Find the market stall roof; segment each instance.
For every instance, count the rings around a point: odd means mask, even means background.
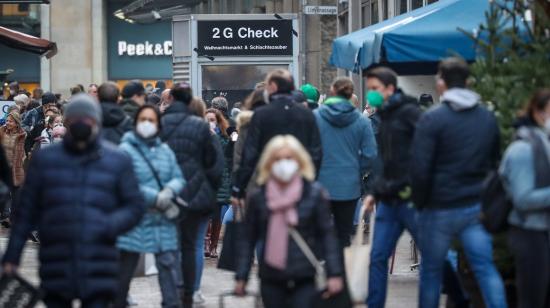
[[[43,39],[39,38],[20,32],[16,31],[0,26],[0,43],[13,48],[18,49],[45,56],[49,58],[53,57],[57,52],[57,48],[56,43]]]
[[[445,57],[458,54],[467,60],[474,60],[476,55],[474,41],[458,29],[474,32],[485,19],[484,13],[489,7],[489,0],[441,0],[432,4],[373,25],[341,37],[334,41],[330,61],[332,65],[357,72],[378,63],[398,63],[409,64],[430,62],[435,63]]]

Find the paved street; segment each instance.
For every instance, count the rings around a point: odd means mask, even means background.
[[[410,258],[410,236],[406,233],[399,242],[397,249],[393,275],[390,276],[388,295],[387,308],[416,307],[418,271],[410,272],[410,266],[413,262]],[[215,261],[211,259],[207,259],[203,276],[202,291],[206,299],[206,304],[200,307],[210,308],[219,307],[219,294],[232,289],[233,283],[233,274],[216,269]],[[157,276],[146,276],[148,277],[135,278],[132,283],[131,290],[131,295],[138,304],[137,308],[149,308],[160,307],[160,293],[157,282]],[[27,241],[22,260],[21,272],[22,276],[28,279],[35,284],[38,284],[36,255],[37,253],[38,245]],[[235,300],[230,299],[226,303],[225,307],[237,307],[241,308],[250,307],[254,307],[251,299]],[[0,246],[1,250],[4,251],[7,241],[5,230],[1,231]],[[254,275],[251,280],[250,285],[250,290],[258,290],[258,281]]]

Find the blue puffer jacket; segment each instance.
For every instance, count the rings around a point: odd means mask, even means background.
[[[178,249],[178,236],[175,222],[169,220],[161,213],[154,209],[157,195],[161,189],[158,185],[152,172],[147,163],[138,151],[136,146],[141,150],[154,167],[164,186],[169,188],[178,195],[184,187],[184,180],[173,151],[165,144],[161,143],[160,138],[147,142],[140,138],[132,131],[125,134],[122,138],[120,148],[129,154],[133,161],[134,170],[139,183],[140,190],[145,200],[147,211],[138,226],[118,238],[117,243],[118,248],[126,251],[155,253],[167,251],[173,251]]]
[[[345,201],[359,198],[361,193],[362,176],[368,171],[377,155],[377,147],[370,119],[361,115],[349,101],[338,97],[331,97],[321,107],[314,111],[316,120],[321,136],[323,155],[321,166],[318,175],[318,180],[328,190],[331,200]]]
[[[55,144],[34,154],[28,170],[26,181],[22,188],[8,247],[3,262],[18,264],[23,247],[31,230],[38,230],[41,240],[39,256],[40,264],[40,276],[43,290],[70,299],[77,298],[88,299],[100,294],[115,295],[119,287],[118,278],[119,271],[118,252],[115,246],[117,236],[134,227],[142,217],[144,210],[143,199],[140,193],[130,157],[109,143],[97,143],[81,154],[71,151],[66,139],[63,143]]]

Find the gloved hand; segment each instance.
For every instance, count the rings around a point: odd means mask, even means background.
[[[170,203],[172,203],[172,199],[174,196],[174,192],[170,189],[168,188],[164,188],[163,190],[158,193],[155,206],[158,209],[162,212],[166,211],[170,206]]]
[[[170,202],[169,206],[164,212],[165,217],[169,219],[170,220],[176,219],[179,215],[180,211],[179,206],[173,202]]]

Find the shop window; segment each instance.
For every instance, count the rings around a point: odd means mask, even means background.
[[[421,0],[412,0],[412,6],[411,8],[412,10],[422,7],[424,3],[423,2],[425,1]]]
[[[40,35],[40,5],[34,4],[0,4],[0,26],[5,26],[11,29],[33,35]]]
[[[288,69],[288,66],[282,65],[202,65],[202,97],[208,104],[214,97],[221,96],[226,97],[231,107],[235,102],[242,101],[254,90],[256,84],[261,81],[265,80],[266,75],[271,71],[279,68]]]

